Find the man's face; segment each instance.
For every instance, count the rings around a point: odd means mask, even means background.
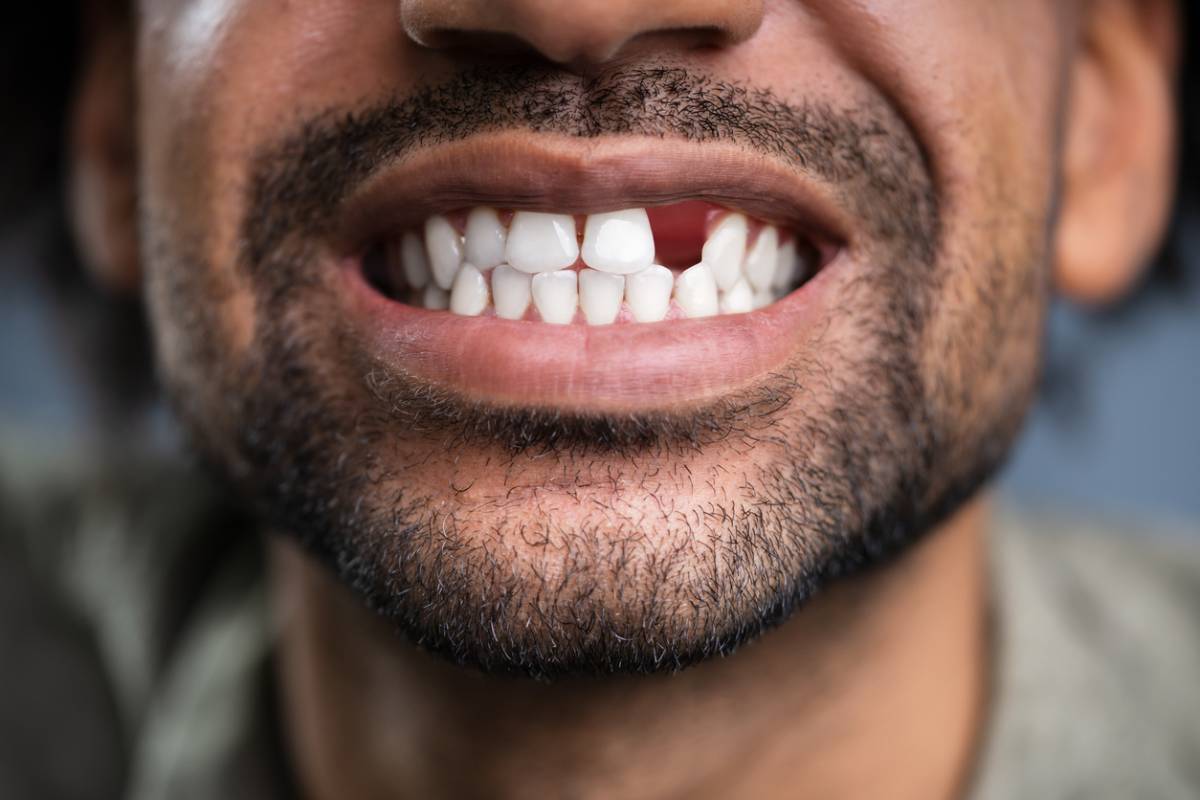
[[[139,41],[142,251],[163,376],[196,441],[261,505],[279,529],[299,538],[414,641],[469,664],[537,673],[668,669],[726,650],[781,619],[822,584],[890,557],[943,518],[990,475],[1013,439],[1035,383],[1054,212],[1067,5],[1036,0],[910,0],[735,3],[410,3],[391,0],[159,0],[142,4]],[[628,209],[631,223],[600,237],[601,213]],[[650,270],[637,220],[649,220],[660,270]],[[456,246],[489,264],[461,276]],[[664,319],[654,280],[675,289]],[[746,216],[745,259],[718,253],[743,246],[737,212]],[[423,287],[442,281],[453,297]]]

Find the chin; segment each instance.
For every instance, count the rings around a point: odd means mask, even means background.
[[[310,125],[278,151],[309,154],[303,165],[278,156],[259,159],[237,261],[250,286],[248,345],[220,352],[209,344],[226,324],[184,312],[210,294],[211,253],[161,265],[154,315],[184,352],[163,361],[172,399],[199,446],[260,507],[273,528],[301,543],[411,643],[480,670],[547,676],[674,670],[731,651],[778,623],[831,583],[896,558],[989,478],[1015,435],[1031,387],[1010,385],[963,408],[955,383],[1034,355],[1030,334],[985,364],[964,351],[976,328],[933,341],[946,322],[933,316],[946,268],[934,246],[941,236],[929,181],[909,141],[859,156],[867,174],[906,175],[902,184],[837,186],[838,171],[817,157],[798,163],[733,142],[636,135],[584,138],[557,131],[488,130],[392,155],[393,139],[380,137],[381,156],[334,192],[316,178],[347,170],[344,141],[395,128],[402,109],[387,107],[326,129]],[[1014,264],[1034,264],[1034,253],[1006,253]],[[1013,320],[1037,306],[1022,297]]]

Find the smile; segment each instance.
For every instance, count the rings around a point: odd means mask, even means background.
[[[414,306],[466,316],[487,316],[547,323],[601,325],[656,322],[745,313],[767,306],[794,290],[819,267],[816,247],[796,235],[738,213],[696,200],[662,206],[580,215],[521,210],[516,212],[483,206],[428,218],[420,230],[409,231],[382,246],[365,265],[369,280],[389,298]]]
[[[713,401],[782,370],[818,331],[832,263],[843,260],[846,220],[838,216],[838,205],[786,167],[763,162],[736,148],[625,138],[598,144],[545,136],[487,134],[425,152],[386,172],[345,203],[339,243],[351,255],[343,258],[352,302],[346,314],[381,366],[491,404],[565,408],[578,412],[645,411]]]

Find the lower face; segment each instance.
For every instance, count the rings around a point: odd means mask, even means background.
[[[323,1],[281,11],[227,1],[148,11],[141,38],[142,233],[161,368],[174,403],[198,444],[288,535],[296,537],[414,643],[470,666],[540,675],[672,669],[727,651],[780,621],[826,584],[899,554],[980,487],[1009,449],[1035,382],[1055,160],[1053,43],[1028,40],[1058,24],[1039,3],[1020,4],[1001,20],[990,3],[854,3],[772,3],[757,35],[729,51],[642,51],[585,79],[557,69],[424,51],[404,38],[391,5]]]

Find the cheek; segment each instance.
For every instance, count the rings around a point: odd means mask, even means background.
[[[924,14],[914,15],[908,2],[866,2],[873,23],[888,31],[898,67],[890,76],[874,65],[878,84],[890,87],[920,133],[939,187],[942,230],[937,269],[940,281],[919,351],[926,393],[948,420],[967,431],[946,441],[977,443],[985,426],[1012,419],[1027,401],[1037,377],[1041,335],[1048,295],[1048,246],[1057,189],[1057,142],[1063,91],[1062,81],[1067,5],[1028,0],[996,4],[980,0],[929,0]]]
[[[301,4],[242,0],[165,0],[145,5],[140,33],[138,64],[141,216],[150,242],[146,248],[146,273],[188,270],[204,274],[159,275],[160,294],[185,295],[206,304],[207,335],[218,337],[223,349],[238,355],[251,346],[257,326],[252,288],[237,259],[247,222],[245,188],[254,169],[254,155],[280,131],[317,111],[398,89],[397,75],[430,77],[429,63],[420,71],[401,63],[411,55],[397,48],[395,3],[312,0]],[[175,325],[179,298],[151,300],[173,309],[163,316],[163,325]]]
[[[234,33],[242,23],[250,4],[233,0],[166,1],[147,10],[140,31],[138,72],[139,200],[149,297],[163,370],[194,385],[207,379],[217,364],[230,365],[248,357],[257,323],[251,287],[238,267],[237,244],[245,206],[239,187],[244,186],[255,129],[229,117],[228,108],[241,104],[229,89],[238,85],[227,72]]]

